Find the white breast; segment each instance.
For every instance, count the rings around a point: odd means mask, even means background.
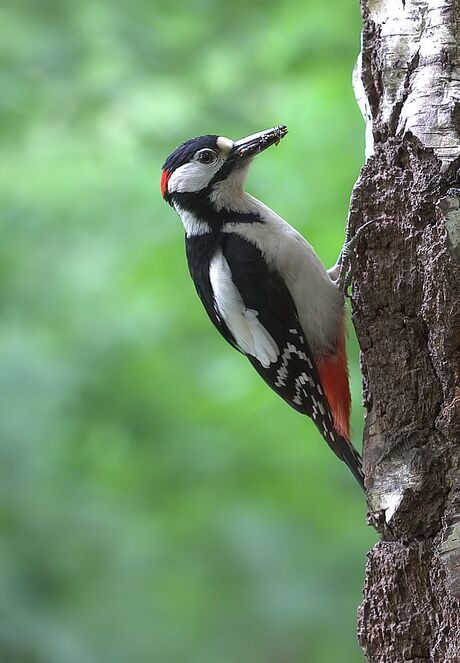
[[[319,357],[325,354],[334,345],[342,323],[344,312],[344,302],[342,294],[332,281],[319,258],[311,246],[299,233],[268,207],[248,194],[243,194],[246,198],[245,206],[256,210],[263,220],[264,224],[227,224],[224,230],[236,233],[255,244],[261,251],[268,264],[278,272],[285,282],[296,306],[301,324],[314,356]]]
[[[222,317],[233,336],[239,348],[244,352],[258,359],[265,368],[277,361],[279,354],[278,346],[270,334],[258,320],[257,311],[246,308],[241,296],[232,279],[231,270],[220,249],[212,259],[210,266],[210,280],[216,304],[218,314]]]

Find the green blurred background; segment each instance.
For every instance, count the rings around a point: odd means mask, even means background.
[[[267,389],[244,359],[225,345],[206,318],[186,270],[181,223],[159,195],[160,166],[178,142],[205,132],[238,137],[281,123],[289,125],[289,137],[257,160],[248,183],[249,190],[284,216],[310,239],[327,265],[333,264],[342,242],[350,192],[363,158],[363,125],[351,92],[351,72],[359,47],[359,3],[348,0],[192,1],[15,0],[0,7],[0,194],[1,198],[0,303],[0,663],[354,663],[364,660],[354,639],[366,553],[375,538],[365,524],[365,502],[347,469],[335,459],[309,421],[295,413]],[[350,333],[354,436],[359,442],[362,423],[357,345]]]

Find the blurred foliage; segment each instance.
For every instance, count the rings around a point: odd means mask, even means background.
[[[349,195],[363,158],[363,128],[350,86],[351,71],[359,48],[359,4],[348,0],[192,1],[15,0],[0,7],[0,195],[1,199],[0,288],[1,303],[0,384],[0,660],[4,663],[269,663],[355,663],[363,660],[354,636],[366,552],[374,538],[366,527],[364,500],[346,468],[335,459],[311,424],[270,393],[242,357],[227,347],[207,320],[186,271],[181,223],[158,195],[159,172],[164,157],[183,139],[210,132],[237,137],[283,122],[291,131],[280,147],[260,156],[247,183],[250,191],[278,211],[308,237],[327,264],[333,264],[342,242]],[[355,437],[359,440],[362,418],[356,341],[350,342]]]

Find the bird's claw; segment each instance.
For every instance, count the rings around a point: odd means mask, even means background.
[[[368,226],[375,222],[375,219],[367,222],[359,228],[350,240],[347,236],[343,247],[335,266],[329,270],[329,274],[345,297],[348,296],[348,290],[351,284],[356,265],[356,249],[359,242]]]

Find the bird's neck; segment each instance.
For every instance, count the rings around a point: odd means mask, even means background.
[[[173,205],[181,219],[187,236],[193,236],[221,232],[226,224],[237,223],[262,223],[261,213],[262,204],[244,191],[241,186],[220,186],[216,185],[211,192],[183,193],[175,194],[173,198]]]

